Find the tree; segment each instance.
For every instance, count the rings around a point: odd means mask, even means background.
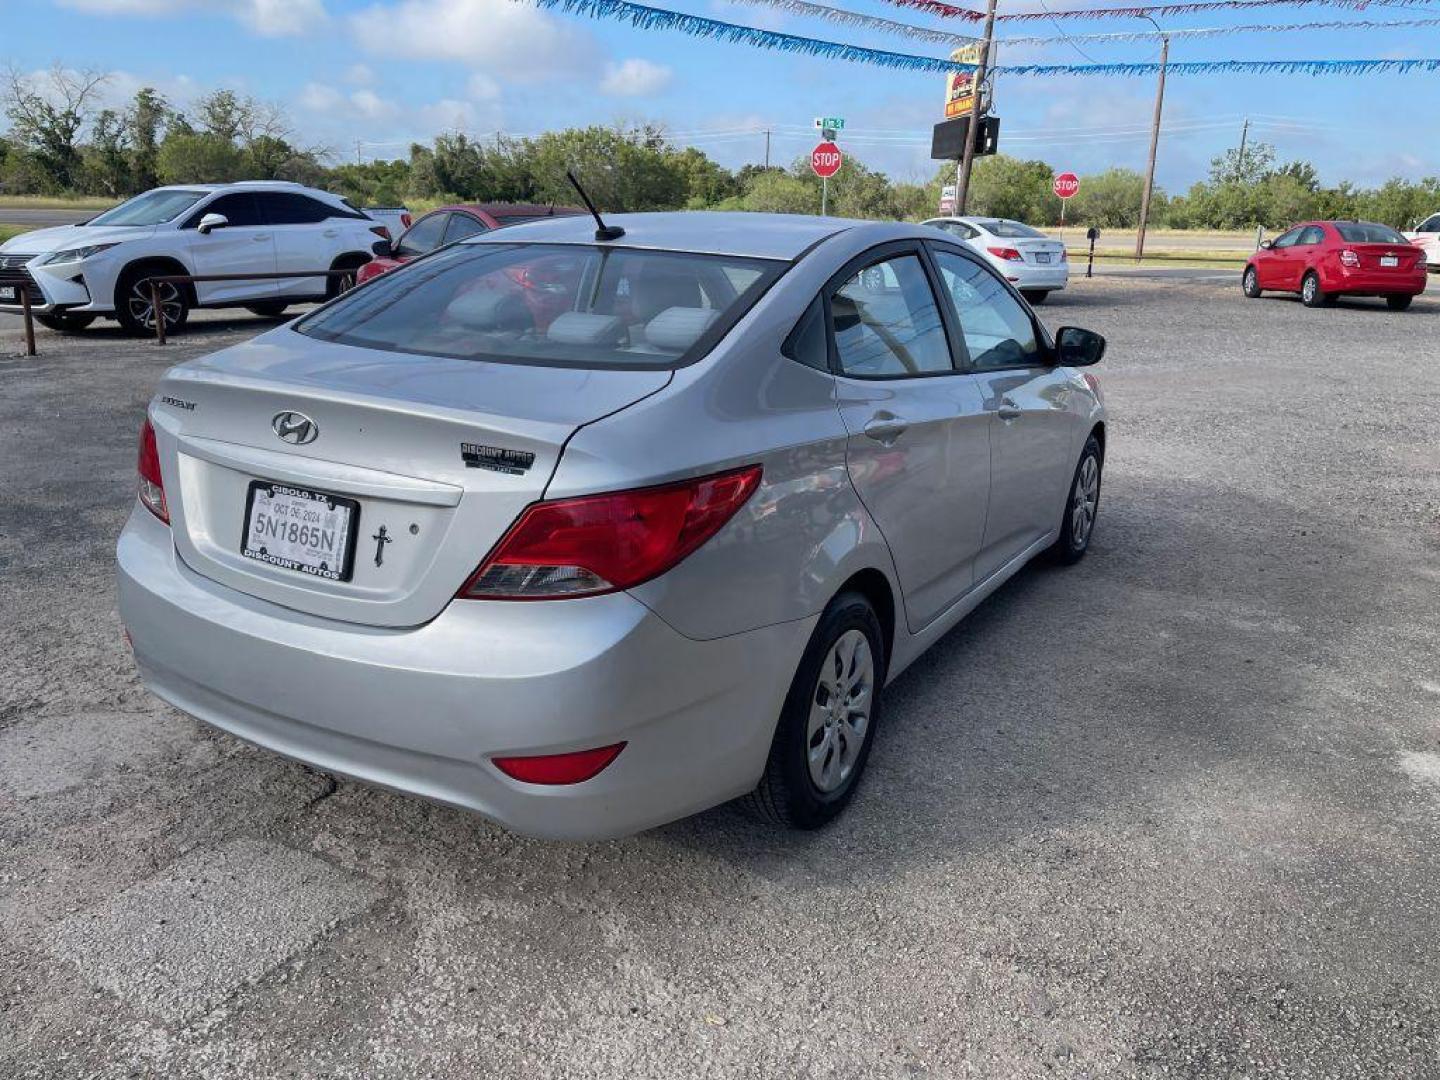
[[[1137,226],[1145,181],[1143,175],[1131,169],[1113,167],[1098,174],[1085,176],[1081,180],[1079,191],[1070,201],[1066,217],[1075,223],[1117,228]],[[1152,191],[1151,211],[1157,221],[1164,215],[1165,193],[1157,187]]]
[[[123,118],[111,109],[100,111],[93,124],[90,142],[84,149],[84,187],[88,190],[97,190],[111,196],[119,197],[131,193],[132,179],[127,129]]]
[[[124,118],[130,145],[130,170],[132,191],[144,191],[158,185],[158,156],[162,130],[171,111],[165,99],[151,87],[142,87],[136,94]]]
[[[1040,161],[1022,161],[1002,153],[977,159],[973,170],[967,203],[967,213],[1001,217],[1036,223],[1053,221],[1058,213],[1058,202],[1052,192],[1053,171],[1049,165]],[[946,166],[940,171],[945,183],[953,182],[953,167]]]
[[[1272,144],[1256,141],[1248,144],[1242,152],[1240,147],[1229,148],[1220,156],[1211,160],[1210,181],[1217,185],[1227,183],[1253,185],[1265,179],[1272,172],[1277,152]]]
[[[99,92],[108,76],[92,70],[71,71],[57,64],[46,75],[30,77],[13,66],[9,68],[2,93],[6,115],[10,121],[12,139],[27,151],[48,186],[57,191],[74,190],[79,182],[82,159],[79,138],[93,117]]]
[[[157,163],[159,178],[163,183],[224,183],[242,178],[244,169],[243,152],[233,144],[216,134],[208,132],[179,132],[171,131],[160,146]]]

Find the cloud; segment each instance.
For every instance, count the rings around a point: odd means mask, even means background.
[[[55,0],[60,6],[97,14],[148,17],[164,16],[183,11],[200,13],[217,12],[228,15],[260,36],[273,37],[299,35],[322,25],[329,19],[322,0]]]
[[[602,93],[614,96],[645,96],[659,93],[669,86],[675,72],[670,67],[653,63],[645,59],[629,58],[618,64],[607,64],[600,86]]]
[[[373,86],[377,80],[377,76],[374,70],[366,64],[358,63],[349,67],[344,76],[344,81],[350,84],[358,86]]]
[[[507,0],[402,0],[393,4],[376,4],[349,16],[348,23],[356,42],[373,54],[415,59],[445,60],[463,63],[487,75],[524,83],[591,75],[597,71],[600,51],[591,35],[540,10]]]

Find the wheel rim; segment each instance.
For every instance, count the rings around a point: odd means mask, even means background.
[[[1311,276],[1307,276],[1303,285],[1303,295],[1306,300],[1314,300],[1317,290],[1315,277]]]
[[[155,323],[152,307],[151,282],[147,278],[133,284],[127,303],[129,314],[140,325],[150,329],[154,329]],[[161,310],[167,327],[176,326],[185,307],[178,287],[173,283],[159,283],[158,288]]]
[[[875,688],[875,662],[868,638],[858,629],[849,629],[835,641],[822,664],[813,694],[807,729],[807,759],[811,779],[818,791],[829,794],[843,786],[852,774],[868,734]]]
[[[1090,454],[1081,464],[1072,495],[1071,525],[1073,546],[1078,549],[1085,546],[1092,530],[1098,505],[1099,473],[1098,461]]]
[[[1244,290],[1248,293],[1255,293],[1256,277],[1254,270],[1247,270],[1244,276]]]
[[[347,292],[355,286],[355,271],[352,270],[347,272],[342,276],[337,279],[337,294]]]

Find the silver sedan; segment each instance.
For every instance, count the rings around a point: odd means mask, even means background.
[[[444,248],[254,340],[172,369],[160,384],[141,431],[137,503],[118,544],[120,610],[148,688],[198,719],[314,766],[474,810],[525,834],[580,838],[624,835],[742,796],[760,816],[805,829],[829,821],[853,796],[882,725],[884,686],[1035,555],[1073,563],[1091,544],[1107,438],[1096,363],[1105,341],[1078,327],[1048,333],[1012,287],[965,246],[924,227],[744,213],[617,216],[620,238],[574,216],[521,226]]]

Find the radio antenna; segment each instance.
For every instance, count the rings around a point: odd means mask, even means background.
[[[597,227],[594,238],[598,241],[609,241],[617,239],[625,235],[625,230],[618,226],[612,226],[606,225],[595,205],[571,170],[567,170],[565,176],[575,189],[596,222]]]

